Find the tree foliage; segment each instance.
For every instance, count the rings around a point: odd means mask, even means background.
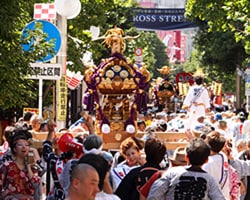
[[[28,104],[29,100],[35,96],[31,90],[33,86],[33,81],[26,79],[28,68],[29,58],[25,56],[22,50],[20,42],[20,36],[22,29],[28,21],[30,17],[28,13],[23,10],[27,9],[28,11],[29,6],[28,1],[22,0],[24,1],[9,0],[11,1],[1,1],[0,6],[0,27],[1,25],[0,34],[0,57],[1,55],[0,64],[0,86],[0,107],[6,109],[16,107],[20,107]]]
[[[229,31],[233,33],[235,38],[236,42],[242,42],[243,45],[247,54],[250,54],[250,0],[188,0],[186,8],[186,16],[191,19],[198,19],[207,22],[209,27],[208,31],[215,32],[221,31],[225,32]]]
[[[231,74],[235,72],[236,65],[237,66],[241,66],[241,65],[244,61],[246,57],[246,54],[243,47],[240,43],[236,43],[231,32],[210,32],[210,33],[205,30],[200,29],[197,34],[195,39],[194,44],[199,52],[201,53],[202,57],[202,65],[207,66],[217,66],[217,71],[218,73],[222,73],[226,72],[227,74]]]
[[[188,0],[186,7],[186,15],[189,20],[193,20],[200,27],[195,38],[194,45],[200,61],[200,65],[209,75],[208,79],[211,81],[217,79],[227,84],[223,84],[223,90],[227,92],[234,92],[236,87],[235,77],[236,75],[236,68],[240,68],[245,67],[247,62],[249,62],[249,43],[248,45],[249,37],[249,12],[250,6],[249,1],[241,0]]]

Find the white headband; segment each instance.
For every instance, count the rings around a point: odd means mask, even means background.
[[[84,146],[83,149],[84,154],[90,154],[88,153],[96,154],[97,155],[101,153],[103,146],[102,144],[98,149],[94,148],[90,149],[91,150],[86,150]]]

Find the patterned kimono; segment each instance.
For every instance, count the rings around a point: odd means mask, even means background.
[[[33,200],[34,198],[35,187],[37,187],[40,183],[40,178],[37,173],[34,173],[33,177],[30,179],[28,175],[28,170],[25,168],[21,170],[18,167],[15,162],[11,161],[8,161],[3,163],[0,169],[1,178],[0,181],[0,186],[1,196],[5,199],[10,199],[12,200],[17,199],[21,200],[24,199],[29,200]]]

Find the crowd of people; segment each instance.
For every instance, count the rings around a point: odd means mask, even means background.
[[[93,116],[87,113],[67,129],[57,130],[52,120],[45,120],[40,116],[28,112],[12,126],[7,126],[4,131],[2,149],[0,159],[0,181],[1,199],[5,200],[26,199],[35,200],[46,199],[51,200],[76,199],[89,200],[93,199],[114,200],[141,200],[145,199],[154,200],[168,199],[175,200],[196,199],[204,200],[208,199],[217,200],[250,200],[250,121],[247,113],[244,109],[237,111],[233,108],[217,111],[209,106],[207,92],[201,77],[197,77],[195,86],[191,87],[183,105],[183,111],[176,113],[171,113],[166,109],[159,112],[149,111],[143,115],[138,114],[137,125],[137,131],[144,133],[140,139],[136,134],[127,138],[121,142],[119,151],[113,152],[103,148],[103,142],[101,137],[95,133]],[[180,146],[175,149],[167,149],[162,139],[158,137],[157,132],[166,133],[176,132],[185,133],[185,138],[181,139],[187,146]],[[76,147],[67,151],[58,148],[59,144],[58,131],[62,136],[71,133],[76,133],[74,140]],[[39,132],[47,132],[47,137],[40,148],[35,148],[31,145],[37,140]]]

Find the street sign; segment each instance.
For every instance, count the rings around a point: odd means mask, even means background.
[[[143,57],[141,56],[135,56],[134,58],[135,62],[142,62],[143,61]]]
[[[39,19],[40,20],[45,20],[49,21],[56,20],[56,12],[54,3],[38,3],[34,4],[34,13],[33,18],[37,20]]]
[[[39,114],[39,109],[37,108],[30,108],[26,107],[24,108],[23,109],[23,113],[30,112],[37,114]]]
[[[62,68],[61,64],[42,63],[41,63],[30,63],[31,74],[30,75],[28,78],[32,79],[36,79],[53,80],[57,80],[61,79],[62,75]]]
[[[52,39],[56,40],[54,42],[54,46],[52,50],[54,50],[55,54],[53,54],[53,55],[49,53],[48,55],[40,60],[37,60],[37,62],[47,62],[51,60],[59,51],[61,46],[61,35],[57,27],[53,24],[45,20],[35,20],[30,23],[23,29],[22,34],[23,37],[26,38],[28,37],[27,31],[30,30],[35,30],[36,28],[36,23],[42,23],[42,31],[47,34],[47,36],[46,41],[48,42],[52,40]],[[37,41],[29,41],[29,44],[23,44],[22,47],[24,51],[26,51],[30,50],[31,46],[33,46],[35,42],[39,42],[39,38],[36,38]]]
[[[143,62],[143,58],[142,53],[143,55],[143,49],[141,48],[136,48],[134,51],[134,61],[139,63],[142,62]]]
[[[246,96],[250,96],[250,70],[248,67],[245,72],[246,75],[245,80],[245,94]]]
[[[134,52],[135,56],[142,56],[143,51],[142,48],[136,48]]]

